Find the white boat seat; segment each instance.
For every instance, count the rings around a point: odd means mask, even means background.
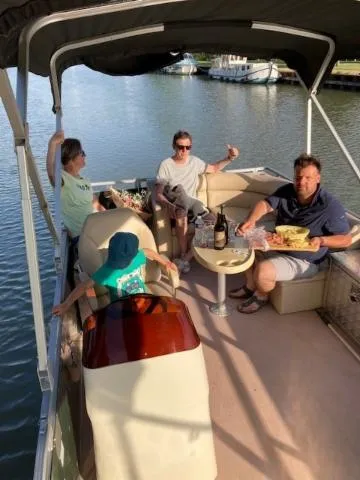
[[[86,406],[93,430],[97,480],[156,480],[182,480],[186,479],[215,480],[217,474],[209,405],[209,388],[201,344],[186,307],[182,301],[167,297],[156,297],[139,294],[119,300],[90,316],[84,324],[83,355],[83,365]]]
[[[130,209],[126,208],[118,208],[102,212],[94,213],[88,216],[85,222],[80,236],[78,249],[79,253],[79,262],[83,270],[90,276],[105,263],[107,256],[108,246],[110,238],[117,232],[125,231],[134,233],[139,237],[139,248],[147,248],[157,251],[157,249],[152,232],[140,217]],[[161,269],[157,262],[148,261],[144,270],[145,283],[150,293],[172,296],[179,284],[179,280],[178,275],[174,272],[170,272],[167,282],[162,280]],[[105,287],[96,285],[95,288],[97,303],[97,308],[102,308],[110,302],[108,291]],[[96,308],[96,304],[92,299],[92,309]]]

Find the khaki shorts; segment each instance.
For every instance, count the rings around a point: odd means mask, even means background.
[[[313,277],[319,270],[319,265],[310,262],[306,260],[296,258],[289,255],[285,255],[278,252],[270,251],[266,252],[261,252],[261,258],[259,255],[259,260],[263,259],[270,260],[274,266],[276,271],[276,281],[286,281]]]

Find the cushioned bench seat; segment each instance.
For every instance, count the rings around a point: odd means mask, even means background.
[[[271,303],[279,314],[284,314],[307,310],[311,310],[322,307],[325,288],[325,282],[328,270],[319,271],[313,278],[277,282],[275,289],[271,292],[270,299]]]
[[[213,213],[217,213],[223,204],[224,210],[227,217],[239,223],[245,220],[249,212],[259,200],[264,199],[282,185],[288,181],[268,174],[263,171],[247,173],[233,173],[221,172],[213,174],[204,174],[199,177],[197,196]],[[321,271],[314,278],[287,282],[279,282],[271,295],[270,300],[277,311],[282,314],[305,310],[310,310],[322,306],[323,295],[326,279],[326,272]],[[170,220],[167,214],[167,210],[153,202],[154,216],[153,230],[159,251],[171,258],[179,256],[179,247],[175,233],[170,226]],[[349,222],[352,226],[353,244],[350,248],[360,248],[360,232],[359,219],[348,213]],[[272,213],[262,218],[258,225],[263,225],[270,231],[274,229],[275,215]]]

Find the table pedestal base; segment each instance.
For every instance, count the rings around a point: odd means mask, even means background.
[[[218,302],[210,306],[210,311],[215,314],[219,316],[224,317],[230,315],[233,310],[233,307],[226,305],[226,276],[222,273],[218,273]]]
[[[220,304],[218,303],[214,304],[209,307],[210,312],[215,314],[221,317],[225,317],[230,315],[234,310],[233,307],[230,306],[225,303]]]

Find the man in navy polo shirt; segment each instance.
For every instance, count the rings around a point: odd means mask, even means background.
[[[257,221],[270,212],[277,211],[276,225],[294,225],[307,227],[310,231],[311,244],[317,248],[317,252],[265,252],[260,260],[255,263],[253,267],[246,272],[246,284],[241,288],[231,291],[229,296],[245,300],[237,309],[243,313],[254,313],[267,303],[269,293],[275,288],[276,281],[285,281],[302,278],[312,277],[318,272],[319,266],[324,259],[329,248],[345,248],[351,244],[350,228],[343,207],[338,200],[320,186],[321,163],[314,156],[303,154],[294,161],[294,183],[285,184],[264,200],[258,202],[250,213],[247,219],[237,230],[240,235],[255,227]]]

